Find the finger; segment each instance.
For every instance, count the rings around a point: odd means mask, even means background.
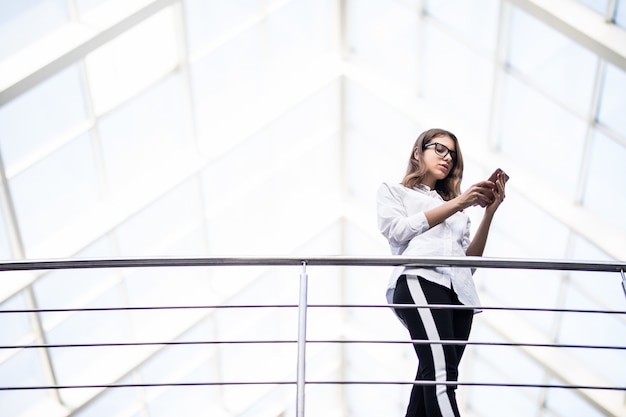
[[[504,193],[505,188],[505,184],[503,180],[501,179],[499,179],[496,183],[496,187],[495,187],[500,193]]]
[[[498,184],[494,188],[492,192],[493,192],[494,201],[502,202],[504,193],[503,191]]]
[[[500,177],[500,181],[502,186],[502,189],[505,189],[506,185],[505,177],[503,173]]]
[[[484,180],[474,184],[474,187],[481,189],[490,189],[494,187],[495,181]]]

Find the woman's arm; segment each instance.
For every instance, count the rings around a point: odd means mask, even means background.
[[[505,182],[501,174],[496,181],[496,185],[493,190],[494,198],[492,202],[485,208],[485,212],[475,235],[466,251],[466,255],[471,256],[482,256],[485,248],[490,228],[495,212],[503,201],[505,196]]]
[[[483,217],[474,237],[471,242],[466,251],[466,255],[471,256],[482,256],[485,248],[491,223],[493,218],[493,213],[490,214],[486,212]]]
[[[478,205],[481,200],[485,200],[493,188],[493,183],[489,181],[482,181],[471,186],[463,193],[457,197],[433,209],[426,211],[425,214],[429,227],[433,227],[441,223],[457,212],[474,205]]]
[[[400,196],[398,194],[398,190],[388,184],[384,183],[379,188],[377,195],[377,203],[378,225],[381,232],[388,240],[392,244],[402,244],[409,241],[415,236],[428,230],[429,226],[423,212],[412,215],[408,215]]]
[[[434,208],[409,216],[403,204],[388,184],[382,184],[377,193],[378,224],[381,232],[391,243],[399,244],[409,241],[415,236],[424,232],[441,223],[454,214],[468,207],[480,204],[480,202],[489,200],[493,187],[493,183],[489,181],[482,181],[471,186],[463,194]],[[488,231],[489,225],[486,225]]]

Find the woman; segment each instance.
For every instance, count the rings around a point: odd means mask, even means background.
[[[454,134],[442,129],[432,129],[424,132],[418,137],[412,150],[406,174],[401,184],[382,183],[377,195],[378,223],[383,235],[387,238],[394,255],[417,256],[482,256],[493,217],[504,198],[506,174],[499,172],[493,181],[487,180],[476,183],[464,192],[460,192],[463,169],[463,161],[457,138]],[[479,302],[470,268],[444,267],[399,267],[392,275],[387,292],[388,302],[395,304],[436,304],[478,306]],[[474,309],[442,308],[396,308],[395,312],[408,329],[413,340],[468,340],[474,313]],[[416,380],[449,382],[457,380],[459,363],[466,345],[436,344],[414,344],[419,362]],[[459,416],[454,385],[414,384],[406,417],[422,416]],[[470,241],[470,221],[464,209],[479,205],[486,208],[474,238]]]

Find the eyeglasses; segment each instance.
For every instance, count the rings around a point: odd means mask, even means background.
[[[424,149],[435,146],[434,147],[434,149],[437,155],[443,158],[444,158],[449,154],[454,163],[455,162],[457,161],[457,152],[451,150],[446,146],[438,142],[433,142],[424,146]]]

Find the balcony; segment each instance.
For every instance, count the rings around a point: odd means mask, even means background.
[[[3,329],[12,322],[28,319],[35,324],[33,334],[22,337],[24,343],[0,345],[1,397],[6,416],[155,415],[210,415],[317,416],[401,414],[413,373],[410,343],[431,343],[405,338],[387,304],[354,301],[350,297],[324,291],[324,280],[345,280],[346,275],[357,273],[363,278],[359,285],[371,285],[370,277],[387,277],[386,269],[397,265],[456,266],[495,270],[524,271],[530,275],[545,271],[593,273],[604,275],[623,297],[626,293],[625,263],[475,258],[243,257],[235,258],[174,258],[80,259],[1,262],[4,277],[23,272],[56,270],[80,274],[76,282],[100,279],[93,273],[124,271],[129,302],[106,304],[106,296],[80,307],[71,302],[55,307],[3,308],[0,313]],[[463,361],[471,366],[461,369],[458,394],[465,415],[480,417],[481,402],[490,394],[489,407],[505,406],[502,399],[528,395],[538,402],[571,396],[587,407],[577,409],[581,416],[589,409],[598,415],[619,416],[626,412],[624,393],[626,386],[607,378],[602,368],[611,368],[611,358],[623,358],[625,332],[615,335],[615,344],[585,332],[586,316],[601,324],[612,320],[626,330],[626,309],[593,310],[583,306],[560,308],[523,306],[502,305],[483,295],[483,307]],[[179,285],[184,291],[197,290],[206,302],[175,304],[175,293],[160,293],[162,304],[153,299],[141,305],[132,301],[133,280],[159,288],[167,281],[175,288],[178,279],[191,269],[202,276],[193,287],[188,280]],[[532,316],[543,318],[557,316],[562,327],[571,315],[581,322],[579,338],[572,342],[562,333],[551,339]],[[242,279],[252,267],[265,269],[261,285],[276,284],[271,290],[278,297],[252,296],[254,290],[239,298],[237,294],[259,282]],[[475,362],[485,363],[488,357],[496,368],[503,357],[517,362],[518,378],[510,378],[506,369],[477,373]],[[27,366],[29,355],[37,355],[45,366],[41,379]],[[209,291],[203,291],[204,272],[220,270]],[[54,283],[54,275],[47,285],[71,292],[63,278]],[[117,400],[126,405],[116,414],[110,414]],[[525,362],[544,373],[523,372]],[[62,328],[84,329],[84,333],[63,332]],[[595,361],[605,364],[596,368],[589,365]],[[364,397],[355,403],[355,395]]]

